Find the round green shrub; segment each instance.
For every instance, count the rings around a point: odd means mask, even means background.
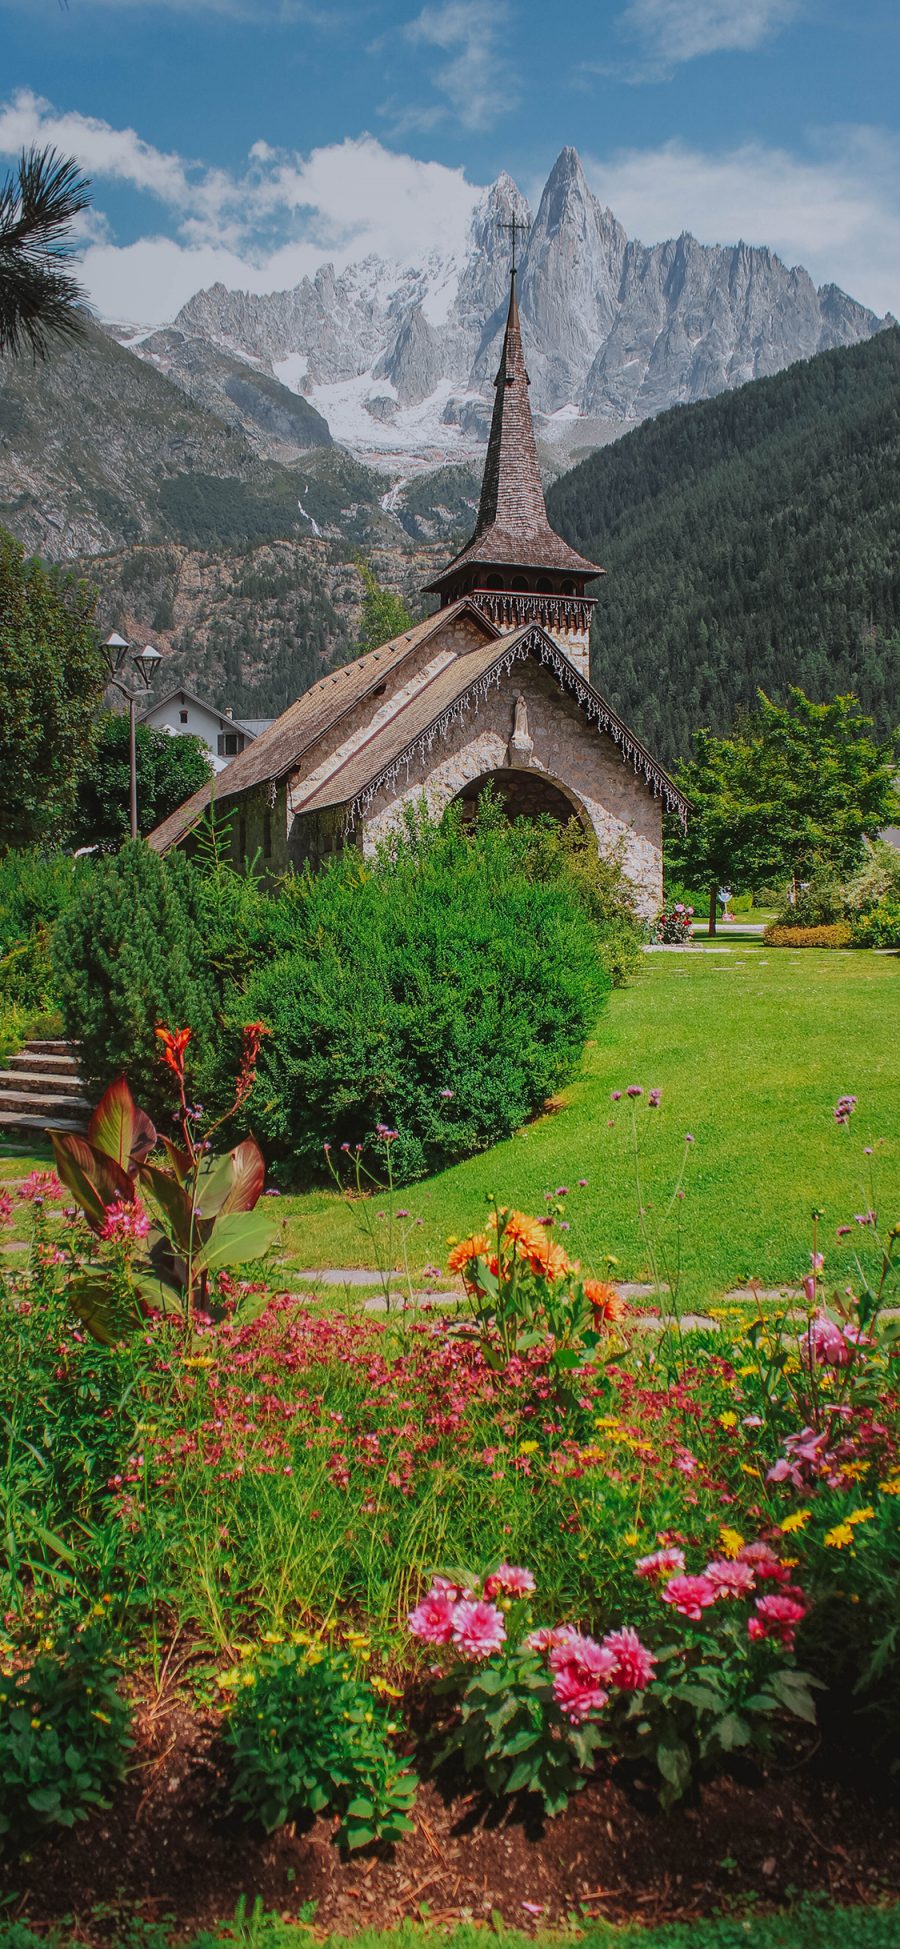
[[[252,1104],[253,1127],[278,1157],[305,1171],[321,1161],[323,1142],[367,1145],[380,1123],[398,1132],[392,1159],[397,1178],[406,1181],[487,1147],[518,1128],[570,1074],[611,982],[599,954],[597,933],[576,890],[565,877],[531,878],[516,831],[488,820],[466,834],[454,816],[435,827],[416,821],[370,866],[346,853],[318,876],[301,879],[293,896],[297,945],[257,974],[246,997],[247,1009],[270,1024]]]
[[[900,948],[900,895],[885,894],[879,902],[867,911],[851,916],[853,946],[876,948]]]

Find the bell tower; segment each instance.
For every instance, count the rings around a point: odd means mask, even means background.
[[[514,263],[501,360],[495,383],[495,399],[476,527],[470,542],[425,588],[439,596],[442,607],[466,595],[505,633],[537,621],[552,636],[582,676],[589,679],[590,622],[595,598],[585,594],[585,585],[604,572],[579,555],[550,527],[541,484],[520,325]]]

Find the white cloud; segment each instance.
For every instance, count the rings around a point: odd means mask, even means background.
[[[706,54],[723,51],[753,51],[786,24],[799,10],[798,0],[631,0],[617,23],[619,30],[638,39],[652,62],[662,71],[670,71],[674,66]]]
[[[606,159],[584,158],[590,187],[614,210],[630,235],[651,242],[689,230],[704,242],[767,244],[790,265],[802,263],[817,283],[834,282],[876,311],[900,313],[900,139],[884,129],[861,126],[823,131],[810,155],[805,157],[756,142],[713,154],[673,141],[657,149],[619,151]]]
[[[24,89],[0,107],[0,154],[12,155],[31,143],[51,143],[77,159],[93,179],[98,204],[104,182],[122,183],[152,198],[166,214],[164,222],[136,242],[120,247],[110,238],[101,208],[94,208],[92,238],[81,265],[82,280],[101,315],[150,324],[170,319],[187,298],[212,280],[259,292],[291,287],[329,258],[339,265],[372,253],[406,262],[437,245],[446,250],[461,245],[478,191],[460,170],[393,152],[368,135],[299,155],[255,142],[242,173],[234,174],[155,149],[134,132],[75,112],[62,113]]]
[[[505,0],[442,0],[441,4],[429,5],[405,28],[405,36],[410,42],[436,48],[451,57],[434,65],[430,77],[435,88],[446,97],[447,107],[387,109],[396,126],[426,128],[451,116],[466,130],[480,130],[493,124],[501,112],[508,112],[517,104],[518,92],[504,51],[509,15]]]

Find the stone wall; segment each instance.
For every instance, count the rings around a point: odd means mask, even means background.
[[[363,848],[368,852],[399,822],[404,805],[424,796],[433,817],[439,817],[447,805],[473,779],[509,767],[516,697],[521,694],[526,699],[529,734],[533,743],[530,765],[562,788],[582,808],[604,854],[621,845],[625,868],[637,891],[641,913],[651,916],[662,906],[662,802],[607,735],[590,724],[576,703],[562,691],[553,676],[530,658],[516,663],[490,692],[454,723],[444,738],[402,770],[394,784],[381,787],[363,818]]]

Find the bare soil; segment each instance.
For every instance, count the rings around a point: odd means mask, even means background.
[[[345,1932],[364,1925],[390,1926],[405,1917],[450,1921],[499,1915],[524,1930],[561,1922],[570,1914],[653,1923],[710,1914],[750,1897],[768,1909],[803,1891],[821,1891],[840,1904],[900,1895],[900,1825],[889,1799],[869,1797],[852,1778],[837,1779],[816,1755],[799,1751],[762,1771],[717,1780],[675,1813],[661,1815],[646,1784],[617,1769],[589,1784],[562,1816],[545,1822],[536,1803],[526,1800],[499,1807],[476,1794],[426,1781],[417,1797],[415,1830],[397,1847],[344,1857],[332,1842],[333,1824],[324,1818],[265,1837],[229,1810],[225,1758],[217,1716],[171,1696],[139,1706],[134,1763],[113,1807],[60,1839],[46,1842],[2,1876],[11,1911],[38,1926],[71,1918],[91,1940],[115,1940],[118,1918],[136,1909],[147,1921],[169,1918],[178,1934],[230,1918],[241,1895],[287,1917],[314,1902],[316,1928]]]

